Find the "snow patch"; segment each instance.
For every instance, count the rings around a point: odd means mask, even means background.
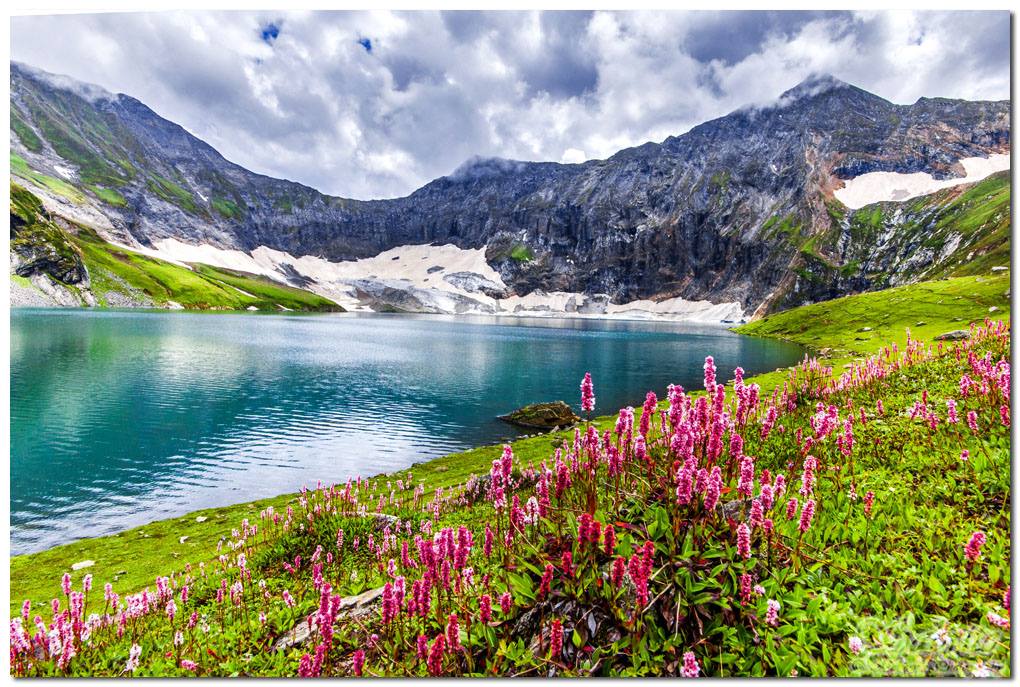
[[[1010,169],[1010,154],[992,154],[988,158],[979,157],[967,158],[959,160],[965,169],[965,177],[937,180],[927,173],[922,172],[907,174],[891,172],[870,172],[846,181],[844,187],[834,192],[835,197],[847,207],[854,210],[876,202],[905,200],[962,184],[977,182],[994,173]]]
[[[332,262],[316,256],[299,256],[262,246],[249,253],[219,248],[207,244],[193,245],[173,239],[155,241],[152,248],[124,246],[177,264],[198,263],[266,276],[279,282],[298,285],[338,303],[348,310],[358,312],[391,309],[451,314],[478,314],[535,317],[571,316],[583,318],[665,320],[716,323],[742,320],[745,316],[739,303],[715,303],[674,298],[661,301],[641,300],[623,304],[612,304],[608,295],[535,291],[524,296],[495,297],[507,288],[499,274],[486,262],[484,249],[463,249],[453,245],[407,245],[388,250],[373,257],[350,261]]]

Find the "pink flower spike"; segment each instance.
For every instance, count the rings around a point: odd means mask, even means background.
[[[972,534],[968,542],[965,546],[965,556],[968,561],[975,562],[980,558],[982,546],[986,543],[986,536],[983,532],[975,531]]]
[[[683,664],[681,670],[681,675],[686,678],[697,678],[700,673],[700,668],[693,652],[688,651],[683,654]]]
[[[737,529],[737,546],[738,554],[746,560],[751,556],[750,544],[750,529],[746,523],[741,523]]]
[[[586,372],[580,387],[582,403],[582,411],[588,413],[593,412],[595,405],[595,398],[592,380],[590,373]]]

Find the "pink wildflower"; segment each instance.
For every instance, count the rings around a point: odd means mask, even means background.
[[[1010,629],[1010,620],[999,615],[993,612],[989,611],[986,616],[988,621],[992,624],[1000,628],[1006,629]]]
[[[855,636],[850,636],[848,643],[850,651],[854,654],[858,654],[862,651],[863,647],[863,642],[859,637]]]
[[[482,594],[479,599],[479,621],[484,624],[490,622],[492,610],[490,594]]]
[[[625,560],[622,556],[615,558],[611,569],[610,580],[614,588],[619,589],[621,588],[626,570],[626,565]]]
[[[606,525],[604,532],[604,552],[611,557],[615,549],[616,542],[615,531],[612,525]]]
[[[563,646],[563,631],[562,622],[558,619],[554,619],[551,624],[550,633],[550,658],[555,661],[561,658]]]
[[[541,579],[539,593],[538,592],[539,598],[543,598],[549,594],[554,570],[553,564],[549,563],[545,567],[543,575]]]
[[[814,515],[815,507],[815,500],[810,499],[804,503],[801,513],[799,525],[799,529],[802,533],[807,531],[810,527]]]
[[[352,668],[355,676],[361,677],[363,673],[363,669],[365,664],[365,653],[363,649],[359,649],[354,652],[352,663]]]
[[[427,659],[427,665],[429,673],[433,676],[438,676],[442,674],[442,663],[445,652],[445,637],[441,632],[435,638],[431,646]]]
[[[972,534],[968,542],[965,546],[965,556],[969,562],[975,562],[980,558],[982,546],[986,543],[986,536],[983,532],[975,531]]]
[[[684,653],[683,658],[683,664],[681,670],[681,675],[686,678],[697,678],[701,672],[694,653],[689,651]]]
[[[580,387],[581,391],[582,405],[582,410],[587,413],[593,412],[595,405],[595,398],[592,380],[590,373],[586,372]]]
[[[750,530],[747,523],[741,523],[737,528],[737,546],[738,554],[745,559],[749,558],[751,554],[750,543]]]
[[[773,599],[769,599],[767,603],[767,610],[765,618],[765,622],[769,625],[775,627],[778,625],[778,615],[781,607],[779,602]]]
[[[461,649],[460,638],[460,628],[458,618],[456,614],[450,614],[448,620],[446,630],[447,642],[451,651],[457,651]]]

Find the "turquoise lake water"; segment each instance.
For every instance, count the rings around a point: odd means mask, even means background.
[[[639,405],[648,389],[662,396],[668,383],[700,387],[704,356],[715,355],[721,378],[730,379],[737,363],[750,374],[796,363],[803,351],[795,345],[738,336],[720,328],[661,323],[581,320],[346,314],[312,315],[207,314],[174,312],[17,309],[11,315],[11,552],[36,551],[80,538],[108,534],[164,517],[298,490],[301,486],[390,471],[454,451],[511,438],[519,433],[494,417],[530,402],[561,399],[578,408],[578,386],[585,370],[594,376],[598,414],[612,413],[626,405]]]

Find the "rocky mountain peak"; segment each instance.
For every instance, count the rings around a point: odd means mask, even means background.
[[[261,246],[336,261],[370,257],[395,247],[416,244],[451,244],[464,249],[485,249],[486,260],[518,296],[537,290],[601,294],[617,303],[646,298],[739,302],[750,313],[868,288],[878,280],[853,261],[858,237],[841,223],[846,210],[831,195],[842,181],[873,171],[926,172],[944,178],[958,173],[960,159],[1009,151],[1010,103],[931,99],[900,106],[829,75],[813,75],[768,104],[739,110],[657,143],[648,143],[578,165],[478,157],[403,198],[363,201],[330,197],[302,185],[255,174],[226,160],[212,148],[127,95],[109,98],[66,77],[38,76],[30,67],[11,65],[11,151],[28,168],[55,178],[71,168],[78,190],[107,217],[116,241],[149,245],[163,238],[248,252]]]

